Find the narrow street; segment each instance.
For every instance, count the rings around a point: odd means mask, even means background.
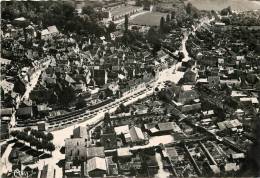
[[[171,175],[170,172],[164,169],[163,170],[163,165],[162,158],[159,152],[158,154],[156,151],[155,155],[156,154],[155,156],[158,163],[159,168],[158,173],[154,176],[157,178],[166,178],[170,176]]]
[[[18,109],[21,102],[26,100],[28,99],[31,92],[37,84],[40,76],[43,71],[47,69],[50,63],[50,60],[48,60],[45,62],[37,69],[36,70],[30,77],[30,83],[29,81],[26,85],[26,90],[24,94],[19,100],[16,104],[16,108],[15,112],[13,112],[11,119],[10,124],[12,127],[16,125],[16,117],[15,119],[16,110]]]
[[[1,175],[4,173],[6,173],[11,170],[12,170],[12,164],[9,160],[8,158],[12,150],[12,146],[16,143],[12,143],[8,145],[4,153],[1,158],[1,165],[0,163],[1,171]]]

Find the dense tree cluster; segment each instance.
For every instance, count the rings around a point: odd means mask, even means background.
[[[30,144],[31,147],[35,147],[38,150],[42,150],[40,149],[46,150],[52,153],[55,149],[55,147],[53,143],[51,142],[53,139],[53,135],[50,133],[45,134],[44,132],[36,130],[31,130],[30,128],[26,128],[22,131],[16,130],[11,132],[11,135],[16,138]]]
[[[64,1],[43,1],[39,2],[33,1],[22,2],[12,1],[7,2],[2,2],[1,13],[3,19],[11,21],[19,17],[24,17],[29,20],[43,28],[45,28],[52,25],[56,25],[60,31],[64,33],[69,32],[75,32],[81,34],[94,34],[99,36],[104,34],[106,32],[106,28],[97,22],[105,16],[105,14],[100,12],[95,11],[93,7],[87,6],[82,8],[82,14],[78,15],[75,9],[71,3]]]
[[[188,15],[192,16],[194,18],[199,18],[200,16],[200,11],[189,2],[186,7],[186,11]]]

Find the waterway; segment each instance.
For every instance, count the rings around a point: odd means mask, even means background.
[[[248,0],[188,0],[184,2],[186,3],[191,2],[194,6],[201,10],[222,10],[222,9],[227,7],[230,6],[232,10],[240,11],[259,10],[260,8],[260,1]]]

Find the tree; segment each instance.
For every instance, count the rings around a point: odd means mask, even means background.
[[[21,132],[17,130],[13,130],[15,131],[11,131],[10,135],[17,138],[17,135]]]
[[[173,11],[171,13],[171,19],[175,19],[176,17],[176,13],[177,12]]]
[[[160,22],[160,31],[163,32],[165,23],[165,21],[164,17],[161,17]]]
[[[111,126],[111,122],[110,115],[107,111],[104,116],[104,122],[107,126]]]
[[[90,6],[84,6],[82,9],[82,14],[85,14],[90,16],[94,14],[95,14],[95,10]]]
[[[35,138],[31,135],[28,136],[28,141],[31,147],[35,145],[32,144],[33,140],[35,140]]]
[[[30,127],[26,127],[24,130],[24,132],[28,133],[31,129]]]
[[[230,6],[228,6],[228,7],[221,10],[220,13],[220,14],[224,16],[227,15],[232,14],[232,11]]]
[[[75,106],[76,106],[76,109],[80,109],[87,106],[87,104],[85,100],[81,97],[81,99],[80,97],[78,102],[77,102]]]
[[[128,19],[128,15],[125,15],[125,23],[124,21],[125,28],[125,32],[129,31],[128,30],[128,22],[129,24]]]
[[[24,141],[24,143],[27,139],[27,135],[28,136],[25,132],[20,132],[17,134],[17,138],[20,140]]]
[[[55,149],[55,145],[53,143],[49,142],[48,144],[47,142],[46,149],[51,152],[51,155],[52,153]]]
[[[46,136],[46,140],[49,141],[53,140],[53,138],[54,138],[52,133],[47,133]]]
[[[38,150],[43,149],[43,146],[42,141],[41,143],[38,139],[35,143],[36,149]]]
[[[141,0],[136,0],[135,3],[136,6],[141,6],[142,5]]]
[[[110,22],[108,28],[107,27],[107,32],[110,33],[116,31],[116,24],[114,22]]]
[[[30,134],[34,136],[36,136],[34,135],[38,132],[36,131],[38,130],[32,129]]]
[[[170,15],[168,13],[166,17],[166,22],[170,22]]]
[[[186,6],[186,10],[187,14],[191,14],[192,13],[192,9],[193,5],[189,2]]]

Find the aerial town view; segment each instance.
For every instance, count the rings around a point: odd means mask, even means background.
[[[1,1],[1,73],[0,77],[1,111],[0,145],[1,149],[0,178],[60,178],[127,177],[157,178],[178,177],[260,177],[260,17],[260,1],[253,0],[67,0],[65,1]]]

